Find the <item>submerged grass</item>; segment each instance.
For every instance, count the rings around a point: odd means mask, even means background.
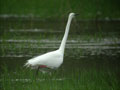
[[[51,74],[47,73],[43,74],[44,73],[39,72],[39,75],[36,77],[35,78],[34,71],[23,68],[15,69],[15,71],[9,71],[7,67],[4,66],[2,70],[2,75],[1,73],[0,80],[1,86],[0,88],[3,90],[44,90],[42,89],[47,90],[109,90],[118,90],[120,88],[118,84],[119,84],[119,82],[117,78],[115,73],[113,71],[109,70],[98,70],[94,68],[90,68],[89,70],[83,69],[84,70],[78,69],[71,69],[73,70],[69,71],[69,75],[67,71],[68,70],[58,69],[57,71],[53,71]]]
[[[31,56],[35,56],[39,54],[46,53],[46,52],[58,49],[61,42],[63,36],[62,34],[58,36],[51,34],[52,35],[44,34],[40,33],[40,35],[32,35],[32,38],[31,35],[15,35],[14,37],[14,34],[8,35],[6,34],[5,36],[7,37],[3,37],[1,38],[0,47],[0,56],[4,56],[4,57],[8,55],[26,55],[26,52],[31,58]],[[66,48],[68,49],[70,48],[72,50],[79,48],[77,54],[78,55],[83,55],[83,56],[88,53],[94,51],[92,50],[93,48],[96,53],[99,53],[100,49],[102,51],[106,48],[114,48],[116,51],[118,47],[119,48],[119,37],[117,35],[114,37],[107,36],[107,37],[103,34],[102,36],[100,32],[100,34],[90,35],[82,35],[76,34],[74,35],[70,34],[67,43]],[[79,50],[82,49],[84,50]],[[119,51],[119,49],[117,50]]]

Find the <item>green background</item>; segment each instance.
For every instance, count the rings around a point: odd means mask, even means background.
[[[117,19],[120,18],[120,9],[119,0],[0,0],[0,15],[8,14],[9,15],[27,15],[38,16],[44,19],[45,18],[60,18],[67,17],[68,13],[71,12],[75,12],[80,14],[79,19],[91,19],[95,18],[98,13],[102,19],[103,17],[103,19],[107,17],[112,18],[112,19],[115,18]]]

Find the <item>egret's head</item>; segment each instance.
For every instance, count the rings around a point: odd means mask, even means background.
[[[76,16],[77,15],[79,14],[71,13],[70,12],[69,17],[73,17],[72,18]]]
[[[74,17],[75,15],[75,13],[71,13],[70,12],[69,17]]]

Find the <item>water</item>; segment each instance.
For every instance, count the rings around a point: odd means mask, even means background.
[[[112,71],[114,71],[118,74],[120,74],[119,70],[120,66],[120,59],[119,61],[120,53],[120,30],[119,32],[120,26],[120,21],[115,20],[107,21],[103,21],[101,20],[96,22],[94,21],[88,20],[90,21],[73,21],[71,27],[65,51],[64,62],[60,68],[61,69],[67,72],[68,74],[71,73],[71,69],[75,70],[76,69],[78,68],[82,70],[82,69],[86,69],[95,68],[99,70],[100,69],[108,69]],[[31,58],[45,53],[51,51],[55,50],[60,47],[59,46],[61,42],[64,33],[65,23],[66,25],[66,20],[56,21],[58,20],[51,20],[49,21],[30,18],[18,18],[13,17],[7,18],[0,17],[0,25],[1,23],[0,30],[0,60],[0,70],[3,65],[6,64],[10,71],[15,70],[15,67],[23,67],[23,66],[27,60]]]

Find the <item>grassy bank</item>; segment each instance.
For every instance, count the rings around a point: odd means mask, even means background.
[[[80,13],[79,19],[91,19],[95,18],[97,14],[100,15],[101,18],[107,18],[105,17],[114,18],[120,18],[120,10],[119,1],[115,0],[91,0],[93,1],[85,0],[53,0],[30,0],[32,1],[24,0],[6,0],[0,0],[0,14],[3,15],[1,14],[20,15],[30,15],[39,16],[43,19],[44,18],[60,18],[67,17],[68,13],[71,12],[75,12]]]
[[[3,73],[1,74],[0,79],[1,86],[0,88],[3,90],[43,90],[41,89],[48,90],[81,90],[79,89],[84,90],[118,90],[119,88],[118,81],[116,75],[113,71],[107,70],[97,70],[93,68],[88,69],[90,70],[80,69],[74,69],[70,71],[63,71],[65,70],[60,69],[56,71],[52,72],[52,74],[48,74],[38,73],[40,74],[36,77],[35,78],[34,71],[31,72],[31,71],[24,68],[15,69],[15,71],[8,71],[7,67],[4,67],[3,69]],[[69,74],[67,73],[69,72]]]

